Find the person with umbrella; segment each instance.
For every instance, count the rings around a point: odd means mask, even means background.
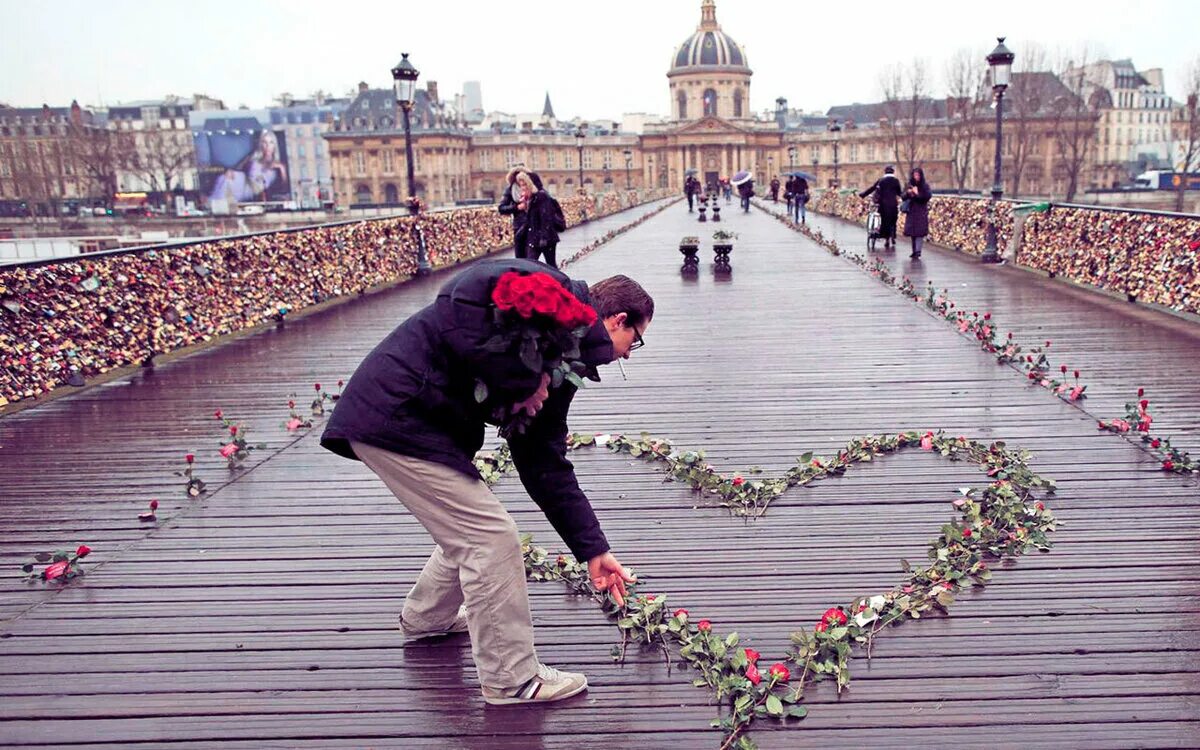
[[[772,202],[778,203],[778,196],[781,185],[780,181],[777,177],[773,177],[769,184],[770,193]]]
[[[741,200],[741,206],[744,212],[749,212],[750,208],[750,198],[754,196],[754,189],[752,176],[750,172],[743,170],[736,173],[731,179],[731,183],[738,188],[738,192]]]
[[[786,190],[792,195],[791,214],[793,221],[806,224],[806,205],[810,198],[808,178],[816,178],[805,172],[790,172]]]

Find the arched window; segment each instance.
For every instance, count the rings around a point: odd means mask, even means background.
[[[365,184],[358,184],[355,189],[355,202],[359,204],[372,203],[372,195],[369,186]]]
[[[682,90],[677,92],[678,114],[678,119],[682,120],[687,118],[687,99],[686,92]]]
[[[395,184],[389,183],[385,185],[385,202],[389,204],[398,204],[399,202],[398,190]]]
[[[703,112],[705,116],[717,116],[717,96],[716,91],[710,88],[705,90],[703,97]]]
[[[735,118],[739,118],[743,116],[743,95],[741,89],[734,90],[733,99],[733,115]]]

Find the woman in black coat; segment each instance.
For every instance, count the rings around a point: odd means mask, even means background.
[[[522,204],[526,206],[527,258],[533,260],[544,258],[545,264],[556,268],[556,248],[559,241],[559,233],[566,230],[565,218],[559,203],[534,181],[531,174],[519,173],[515,183],[521,187]]]
[[[926,179],[922,168],[918,167],[912,170],[907,188],[904,193],[904,197],[908,202],[909,206],[905,222],[904,234],[912,239],[912,252],[910,257],[920,259],[923,242],[928,233],[928,204],[931,197],[931,189]]]

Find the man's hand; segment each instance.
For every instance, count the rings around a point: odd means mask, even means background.
[[[543,373],[541,383],[532,395],[523,401],[513,405],[511,412],[515,414],[524,410],[527,415],[531,417],[535,416],[542,407],[549,394],[548,389],[550,378],[549,374]]]
[[[636,583],[636,578],[628,574],[623,567],[609,551],[588,560],[589,577],[593,586],[599,591],[608,591],[618,606],[623,607],[626,594],[625,583]]]

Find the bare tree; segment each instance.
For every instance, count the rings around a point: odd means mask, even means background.
[[[163,193],[169,192],[194,161],[194,148],[189,131],[161,129],[141,132],[137,134],[139,141],[131,168],[150,186],[152,191]]]
[[[980,52],[963,48],[947,61],[945,72],[947,83],[947,116],[952,180],[960,192],[964,191],[972,170],[972,162],[975,157],[975,150],[980,139],[979,125],[976,121],[977,111],[981,102],[985,63],[985,56]]]
[[[1098,112],[1102,93],[1087,77],[1090,53],[1085,47],[1074,61],[1068,56],[1061,56],[1057,66],[1058,76],[1066,91],[1053,98],[1051,105],[1055,151],[1057,159],[1056,170],[1060,172],[1067,181],[1065,196],[1067,202],[1074,200],[1080,186],[1082,174],[1094,147],[1097,131]]]
[[[883,108],[886,119],[885,123],[896,161],[907,165],[908,173],[919,164],[927,122],[932,115],[927,66],[923,60],[916,58],[908,66],[894,65],[882,74],[881,83],[884,97]]]
[[[1178,135],[1180,159],[1177,168],[1183,175],[1176,190],[1175,211],[1182,212],[1190,175],[1194,169],[1200,169],[1200,54],[1193,59],[1186,72],[1186,103],[1175,112],[1180,122],[1174,127]]]
[[[1004,127],[1007,138],[1005,173],[1009,180],[1008,194],[1011,199],[1020,196],[1022,180],[1030,164],[1040,152],[1040,144],[1046,130],[1046,114],[1058,86],[1048,68],[1047,54],[1044,48],[1032,43],[1024,47],[1017,59],[1017,68],[1005,96],[1006,117]]]
[[[77,166],[96,190],[103,196],[107,204],[118,189],[118,172],[130,163],[134,155],[131,132],[112,130],[86,123],[72,123],[69,129],[68,147]]]

